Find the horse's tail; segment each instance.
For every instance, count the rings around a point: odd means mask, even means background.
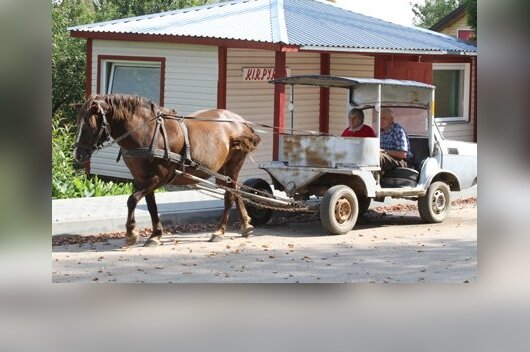
[[[241,135],[237,136],[231,138],[230,142],[231,148],[242,151],[246,153],[250,153],[255,150],[261,141],[261,137],[254,132],[253,129],[248,126],[251,133]]]

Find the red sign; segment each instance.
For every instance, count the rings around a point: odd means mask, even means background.
[[[242,69],[243,73],[243,81],[267,81],[272,80],[276,78],[276,73],[274,67],[247,67]],[[286,69],[288,77],[290,74],[290,69]]]

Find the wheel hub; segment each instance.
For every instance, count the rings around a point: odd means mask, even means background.
[[[433,211],[437,214],[439,214],[444,211],[444,210],[446,206],[446,201],[445,194],[440,190],[436,190],[433,195],[432,202]]]
[[[349,219],[351,217],[352,213],[352,207],[348,199],[342,198],[338,200],[338,201],[335,208],[335,215],[336,219],[339,223],[343,223]]]

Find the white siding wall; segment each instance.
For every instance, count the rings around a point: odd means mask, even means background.
[[[458,29],[471,29],[471,28],[467,23],[468,16],[467,15],[463,15],[463,16],[442,30],[440,32],[456,37],[458,33]]]
[[[294,129],[319,132],[320,95],[320,89],[313,87],[297,86],[294,91],[294,104],[295,108],[294,115]],[[290,75],[320,74],[320,54],[316,53],[288,53],[286,65],[291,69]],[[285,127],[291,128],[291,113],[286,110]],[[286,85],[286,102],[288,102],[292,91]]]
[[[275,67],[275,53],[271,51],[239,49],[227,49],[227,109],[239,114],[250,122],[272,125],[274,117],[274,85],[265,81],[243,81],[242,72],[242,67]],[[298,87],[295,92],[294,98],[296,109],[294,129],[298,129],[319,131],[319,89]],[[262,143],[252,155],[254,162],[248,157],[240,176],[242,180],[253,177],[258,177],[270,180],[269,176],[263,171],[258,168],[258,164],[272,161],[273,140],[272,129],[258,128],[267,132],[259,134],[262,139]],[[320,70],[320,55],[311,53],[286,54],[286,65],[292,75],[307,74],[318,74]],[[288,129],[291,125],[291,117],[286,108],[286,116],[285,125]],[[286,92],[286,104],[289,100],[290,91],[287,87]]]
[[[227,96],[227,108],[241,115],[249,121],[272,125],[274,109],[274,86],[266,81],[242,81],[242,67],[274,67],[274,52],[267,51],[236,49],[228,49]],[[304,87],[298,86],[295,90],[294,102],[295,110],[294,129],[318,131],[319,127],[320,91],[314,87]],[[373,77],[373,57],[348,54],[331,54],[331,75],[337,75],[359,77]],[[260,133],[262,144],[252,155],[256,165],[248,159],[241,174],[241,178],[258,177],[269,179],[266,173],[258,169],[256,164],[272,161],[272,133]],[[340,134],[347,124],[347,101],[345,89],[332,89],[330,93],[330,133]],[[310,74],[320,74],[320,55],[316,53],[287,53],[286,63],[291,75]],[[288,129],[291,125],[291,118],[290,113],[286,111],[285,125]],[[291,92],[287,86],[286,93],[286,103],[288,102]]]
[[[439,123],[440,129],[443,135],[446,139],[456,140],[460,141],[473,142],[473,123],[462,123],[452,122],[450,123]]]
[[[98,55],[157,57],[166,57],[166,62],[164,96],[164,106],[175,109],[182,114],[187,114],[197,110],[208,108],[216,108],[217,101],[218,52],[217,47],[192,45],[158,43],[109,41],[94,40],[93,44],[92,65],[92,93],[98,92],[97,75],[104,72],[97,72]],[[115,162],[118,151],[117,147],[102,150],[93,155],[91,161],[91,173],[96,174],[122,178],[131,178],[129,171],[121,159],[119,163]],[[105,80],[102,75],[101,79],[102,85]],[[103,94],[105,87],[100,87]]]
[[[218,47],[192,45],[157,43],[108,41],[94,40],[92,60],[92,92],[97,92],[97,75],[103,73],[97,71],[98,55],[166,57],[164,105],[185,114],[201,109],[217,107],[217,100]],[[266,81],[242,81],[242,67],[274,67],[275,53],[271,51],[243,49],[227,49],[227,109],[231,110],[252,122],[273,125],[274,86]],[[312,87],[297,87],[294,98],[296,107],[294,129],[319,131],[319,90]],[[369,78],[373,77],[374,67],[374,57],[353,54],[331,53],[331,75]],[[91,173],[130,179],[130,175],[122,160],[116,165],[117,148],[108,148],[93,155],[91,163]],[[266,133],[260,133],[262,144],[252,155],[255,162],[248,158],[240,176],[242,180],[252,177],[270,178],[265,172],[257,168],[258,164],[270,161],[272,157],[272,133],[268,129]],[[330,92],[330,133],[339,135],[347,125],[348,98],[346,90],[332,88]],[[287,65],[292,75],[307,74],[320,74],[320,55],[316,53],[288,53],[287,58]],[[445,134],[449,139],[472,140],[472,124],[444,125]],[[291,123],[290,113],[286,111],[285,127],[290,127]],[[286,103],[289,99],[290,90],[286,88]],[[106,82],[102,76],[101,82]]]
[[[374,72],[374,58],[369,56],[347,54],[331,53],[331,75],[338,76],[366,78],[373,78]],[[347,115],[349,106],[348,99],[348,90],[341,88],[332,88],[330,91],[330,129],[330,133],[337,135],[341,134],[348,124]]]
[[[227,49],[227,109],[237,113],[250,122],[271,125],[273,124],[274,103],[274,86],[266,81],[243,81],[242,72],[242,67],[274,67],[275,55],[272,51],[259,50]],[[257,167],[258,164],[271,160],[272,154],[272,133],[258,133],[262,139],[261,145],[252,153],[252,158],[247,158],[240,176],[241,180],[253,177],[259,177],[270,181],[268,175]],[[271,132],[271,130],[260,128],[259,129]]]

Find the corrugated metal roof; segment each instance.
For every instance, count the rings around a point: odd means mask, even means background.
[[[405,80],[385,79],[359,78],[324,75],[300,75],[296,76],[286,77],[270,81],[272,83],[303,85],[334,87],[344,87],[344,88],[356,86],[362,84],[368,84],[373,85],[380,84],[386,86],[396,86],[413,87],[429,89],[434,89],[434,85],[426,84],[421,82]]]
[[[242,40],[268,42],[272,42],[271,14],[269,1],[257,0],[248,0],[246,1],[233,1],[154,14],[86,25],[68,28],[72,31],[110,33],[167,35],[201,37]]]
[[[238,0],[228,2],[106,22],[97,23],[69,28],[73,32],[83,33],[89,38],[91,33],[115,33],[182,36],[263,42],[274,44],[280,43],[297,46],[307,50],[386,52],[466,53],[472,55],[476,53],[476,46],[443,34],[427,30],[402,26],[371,17],[355,13],[323,0]]]

